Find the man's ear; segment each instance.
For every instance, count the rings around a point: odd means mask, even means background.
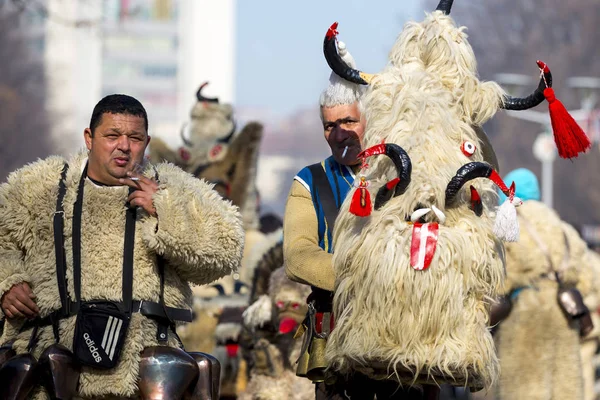
[[[84,139],[86,144],[86,148],[87,148],[89,152],[92,148],[92,132],[90,128],[85,128],[84,133]]]

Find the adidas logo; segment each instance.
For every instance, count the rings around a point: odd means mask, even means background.
[[[103,360],[99,353],[97,347],[95,347],[95,343],[90,337],[88,333],[86,331],[83,336],[90,352],[92,356],[97,363],[99,363]]]
[[[112,361],[117,343],[122,326],[123,320],[110,316],[106,325],[101,346],[111,361]]]

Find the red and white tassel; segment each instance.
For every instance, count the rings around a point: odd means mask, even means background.
[[[591,141],[582,129],[573,118],[562,103],[556,97],[554,90],[548,86],[546,81],[546,88],[544,91],[544,95],[549,104],[549,110],[554,137],[559,156],[562,158],[576,158],[579,154],[588,150],[591,146]],[[548,66],[543,62],[538,60],[538,65],[540,69],[542,77],[549,72]]]
[[[366,217],[370,215],[372,211],[372,204],[370,196],[370,192],[368,190],[368,184],[365,177],[361,175],[359,184],[353,195],[349,211],[353,214],[360,217]]]
[[[509,190],[506,192],[507,198],[502,205],[498,208],[493,230],[494,234],[500,239],[506,242],[516,242],[519,240],[520,232],[516,208],[522,204],[521,198],[515,196],[515,183],[513,182]]]

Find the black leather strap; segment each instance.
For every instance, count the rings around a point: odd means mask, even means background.
[[[318,198],[320,204],[323,210],[325,219],[327,223],[329,231],[333,232],[335,222],[339,210],[335,200],[334,194],[322,164],[320,163],[315,163],[308,167],[311,172],[313,180],[313,187],[311,191],[313,198],[313,200]]]
[[[157,341],[161,344],[166,344],[168,337],[168,330],[170,326],[174,326],[174,321],[170,318],[165,305],[164,298],[165,272],[164,270],[165,266],[165,259],[161,256],[157,256],[157,266],[159,271],[160,283],[160,287],[159,302],[160,310],[154,310],[157,311],[162,311],[166,317],[158,321],[157,332]]]
[[[62,310],[62,311],[66,316],[69,312],[69,308],[70,300],[67,289],[66,280],[66,262],[64,246],[64,219],[63,217],[64,213],[63,202],[66,191],[66,186],[65,181],[69,166],[66,162],[62,169],[58,190],[56,209],[53,220],[56,267],[57,281]]]
[[[139,313],[153,320],[191,322],[193,319],[192,310],[179,308],[167,307],[155,302],[137,300],[132,302],[132,313]],[[26,321],[20,330],[21,332],[36,326],[43,327],[53,325],[53,320],[63,319],[69,317],[62,314],[60,310],[58,310],[45,317]],[[74,315],[77,313],[75,312],[70,315]]]
[[[123,300],[125,311],[130,315],[132,311],[133,273],[135,234],[135,225],[136,221],[137,207],[131,207],[128,203],[128,208],[126,212],[126,219],[124,245],[123,258],[122,285]],[[129,194],[133,193],[133,188],[130,188]]]
[[[133,312],[138,312],[143,315],[153,319],[161,319],[171,321],[192,322],[192,310],[169,307],[154,302],[144,301],[133,301]]]
[[[126,219],[123,258],[122,285],[123,295],[123,303],[126,313],[131,314],[132,306],[133,264],[133,256],[135,233],[136,207],[128,207],[126,214]],[[72,233],[73,261],[73,275],[75,294],[75,302],[80,305],[81,299],[81,231],[83,204],[83,196],[88,166],[86,165],[80,179],[78,187],[77,198],[74,207]],[[134,188],[129,188],[129,195],[133,192]]]

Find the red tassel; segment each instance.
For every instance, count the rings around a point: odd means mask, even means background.
[[[591,142],[585,133],[569,113],[561,102],[557,100],[553,88],[545,88],[544,95],[549,104],[549,109],[554,136],[559,156],[562,158],[573,158],[578,156],[578,154],[587,151],[591,146]]]
[[[364,178],[362,176],[360,185],[354,193],[351,202],[349,211],[353,214],[360,217],[366,217],[370,215],[372,210],[372,206],[371,202],[370,193],[367,189],[367,185]]]

